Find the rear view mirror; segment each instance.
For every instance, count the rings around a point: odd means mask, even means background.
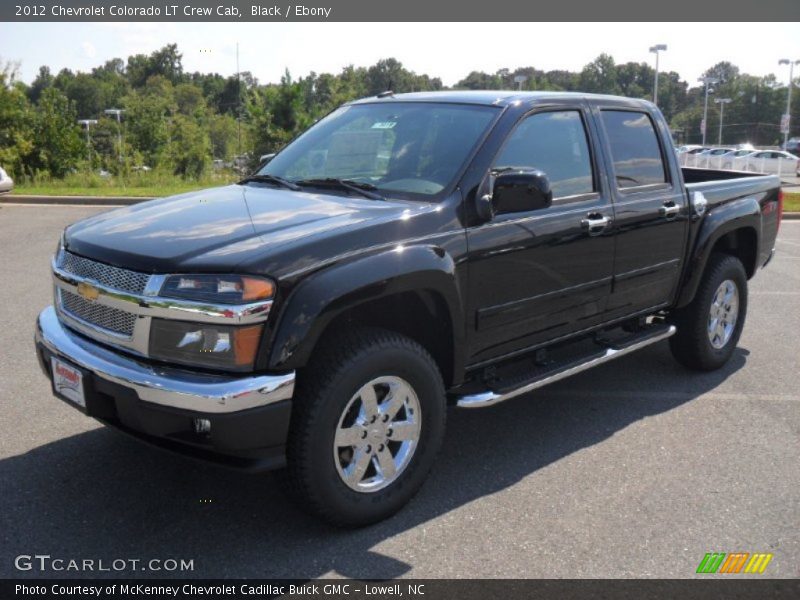
[[[490,218],[495,214],[526,212],[546,208],[552,204],[552,194],[549,181],[546,174],[536,169],[519,167],[503,170],[493,176],[493,180],[490,184],[491,193],[479,198],[478,211],[483,218]]]

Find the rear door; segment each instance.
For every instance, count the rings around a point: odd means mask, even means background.
[[[470,300],[475,329],[471,342],[471,363],[478,363],[522,350],[541,342],[588,327],[602,320],[611,286],[614,250],[611,199],[599,174],[599,164],[594,151],[597,133],[589,124],[586,106],[579,99],[535,109],[521,119],[494,160],[492,168],[527,167],[539,169],[547,174],[554,196],[552,206],[537,210],[496,215],[491,221],[467,230],[470,253],[469,274]]]
[[[595,115],[605,135],[604,148],[611,173],[610,182],[613,189],[616,244],[613,287],[608,306],[608,318],[615,318],[649,310],[669,303],[674,295],[681,270],[686,239],[687,219],[686,201],[682,180],[671,175],[678,172],[670,152],[672,145],[665,125],[662,130],[646,110],[601,104],[597,108]]]

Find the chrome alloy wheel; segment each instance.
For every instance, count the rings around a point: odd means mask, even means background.
[[[714,295],[710,308],[707,327],[707,332],[710,343],[716,349],[721,349],[729,342],[735,329],[739,311],[739,295],[738,288],[732,280],[725,280],[720,285]]]
[[[335,464],[340,477],[347,486],[358,492],[373,492],[383,489],[395,481],[411,461],[420,439],[421,414],[419,399],[409,383],[397,376],[382,376],[371,380],[359,389],[351,398],[340,417],[335,435],[333,452]]]

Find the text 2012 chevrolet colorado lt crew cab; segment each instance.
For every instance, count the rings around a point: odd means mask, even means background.
[[[567,93],[445,92],[372,97],[338,108],[282,150],[254,175],[235,185],[153,201],[95,216],[66,228],[52,263],[56,303],[38,316],[36,351],[57,395],[93,417],[157,445],[248,468],[286,467],[291,487],[306,507],[330,521],[355,526],[392,515],[413,496],[430,470],[444,434],[446,404],[482,408],[668,338],[676,359],[690,368],[713,370],[728,361],[745,323],[748,280],[771,258],[782,211],[779,181],[774,176],[679,168],[665,121],[654,105],[641,100]]]

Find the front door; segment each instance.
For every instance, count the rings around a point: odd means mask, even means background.
[[[473,365],[525,350],[533,345],[588,327],[602,320],[612,283],[614,247],[611,199],[600,182],[597,159],[592,155],[587,116],[583,104],[545,108],[527,115],[516,126],[493,162],[493,168],[530,167],[543,171],[550,181],[554,199],[552,205],[538,210],[496,215],[492,220],[467,230],[470,253],[469,272],[471,331],[469,364]]]

